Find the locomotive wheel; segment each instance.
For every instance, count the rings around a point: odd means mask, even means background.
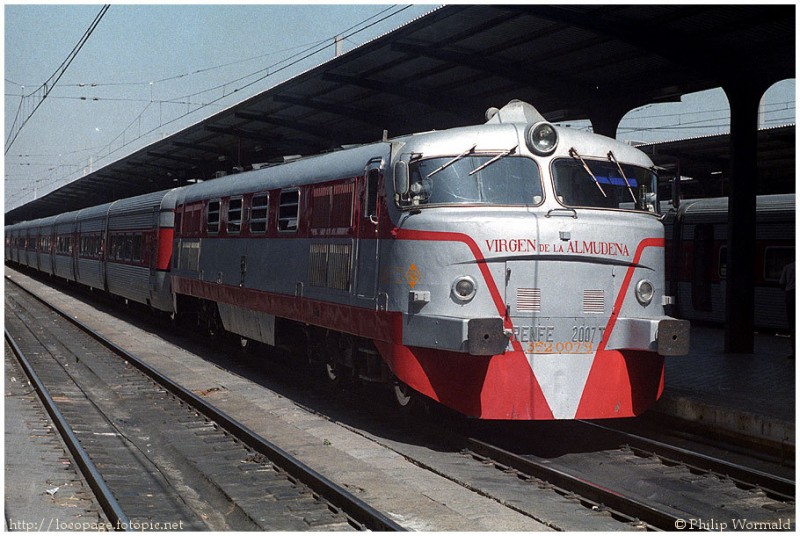
[[[207,332],[209,336],[213,339],[217,339],[222,332],[221,325],[216,318],[210,318],[207,324]]]
[[[181,315],[177,312],[171,312],[167,314],[168,321],[171,327],[176,328],[180,328],[182,325],[182,319]]]
[[[202,311],[200,319],[205,323],[205,329],[208,336],[212,339],[221,339],[221,336],[224,332],[224,328],[218,312],[216,303],[211,302],[211,303],[206,302],[203,305]]]
[[[341,383],[342,377],[338,366],[335,361],[331,360],[326,360],[324,367],[325,376],[332,385],[337,386]]]
[[[356,350],[353,338],[347,335],[335,333],[331,333],[327,340],[325,355],[325,364],[324,369],[326,377],[334,386],[339,387],[347,380],[352,379],[352,370],[353,356]]]
[[[415,391],[406,384],[396,379],[393,384],[393,391],[395,404],[404,412],[410,412],[419,405],[419,397]]]

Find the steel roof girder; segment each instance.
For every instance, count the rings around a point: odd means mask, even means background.
[[[382,93],[392,94],[407,99],[422,103],[439,110],[443,109],[457,115],[462,115],[465,104],[452,95],[442,97],[433,90],[416,87],[410,87],[408,83],[397,81],[379,81],[361,76],[345,75],[333,73],[322,73],[323,80],[334,82],[344,85],[350,85]]]
[[[385,115],[379,112],[364,110],[348,106],[343,106],[339,104],[325,102],[318,99],[307,97],[298,97],[282,94],[276,94],[271,97],[275,102],[296,105],[345,117],[365,123],[371,126],[376,126],[376,121],[385,124],[393,124],[397,122],[397,118]]]
[[[188,164],[191,164],[195,166],[202,165],[203,161],[202,160],[194,159],[172,155],[164,153],[159,153],[155,151],[147,151],[147,155],[154,158],[158,158],[180,162]]]
[[[566,77],[563,73],[544,70],[537,68],[537,76],[531,76],[528,69],[521,69],[519,64],[508,65],[497,61],[479,61],[469,54],[439,49],[408,43],[393,43],[391,46],[392,50],[405,53],[424,56],[446,62],[453,63],[485,73],[503,78],[512,82],[551,91],[561,91],[564,85],[568,85],[577,98],[597,98],[598,94],[596,88],[585,85],[571,77]]]
[[[250,121],[259,122],[289,129],[304,133],[328,142],[333,142],[337,136],[341,134],[341,130],[335,134],[325,127],[317,126],[307,123],[278,118],[269,114],[241,111],[235,113],[236,117]]]
[[[663,28],[659,21],[623,21],[618,17],[601,16],[594,12],[578,11],[572,6],[537,5],[517,8],[522,12],[538,17],[544,18],[570,26],[577,27],[598,35],[605,35],[609,39],[623,40],[639,50],[643,50],[666,59],[676,65],[684,65],[698,72],[710,71],[723,78],[732,72],[738,72],[743,69],[742,58],[739,54],[733,55],[729,49],[714,49],[711,43],[701,35],[670,30],[670,39],[653,39],[653,35],[663,32]],[[701,55],[696,53],[699,49],[705,52]]]

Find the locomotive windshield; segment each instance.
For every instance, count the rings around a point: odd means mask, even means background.
[[[603,161],[584,159],[576,154],[573,158],[556,160],[553,166],[554,181],[556,196],[563,205],[574,207],[620,209],[653,212],[657,212],[657,177],[650,169],[618,163],[613,159]]]
[[[539,169],[535,162],[529,158],[516,156],[490,155],[469,155],[471,156],[431,158],[409,163],[410,189],[409,199],[404,200],[404,204],[482,204],[505,205],[535,205],[541,203],[543,196]]]

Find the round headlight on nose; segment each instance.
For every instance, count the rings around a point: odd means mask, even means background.
[[[475,295],[477,290],[475,282],[470,276],[464,276],[454,280],[452,287],[452,295],[458,300],[464,302],[470,301]]]
[[[554,126],[548,123],[539,122],[528,127],[526,134],[526,142],[530,150],[535,153],[541,155],[548,155],[554,151],[558,142],[558,135]]]
[[[644,306],[648,305],[652,301],[654,293],[654,289],[652,283],[644,278],[638,282],[635,288],[635,292],[637,300]]]

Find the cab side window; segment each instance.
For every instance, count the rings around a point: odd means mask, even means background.
[[[300,191],[296,190],[281,191],[279,202],[278,227],[278,231],[292,232],[296,231],[298,227],[299,211],[299,203]]]

